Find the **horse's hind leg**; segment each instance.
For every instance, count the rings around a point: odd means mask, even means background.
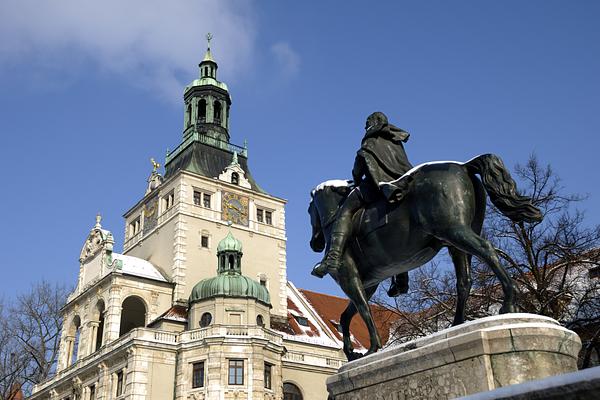
[[[471,256],[465,252],[461,251],[454,247],[449,247],[448,249],[452,259],[455,268],[456,276],[457,298],[455,314],[453,325],[454,326],[461,324],[465,321],[465,314],[466,304],[470,291],[472,283],[470,266],[471,260]]]
[[[470,227],[458,226],[448,230],[437,237],[446,241],[464,252],[478,257],[488,265],[499,279],[503,289],[504,295],[504,301],[499,313],[507,313],[516,312],[514,301],[515,291],[513,283],[509,275],[500,263],[499,259],[495,250],[489,241],[482,238],[473,231]]]

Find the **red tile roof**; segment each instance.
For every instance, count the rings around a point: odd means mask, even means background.
[[[341,314],[348,305],[349,300],[339,297],[311,291],[304,289],[298,289],[309,302],[321,318],[340,341],[342,336],[337,327]],[[377,305],[371,305],[372,314],[383,344],[389,339],[390,326],[397,320],[396,314],[390,310]],[[361,317],[357,314],[353,319],[350,326],[351,333],[361,346],[368,349],[370,344],[368,330]]]
[[[187,308],[184,306],[178,305],[174,305],[147,325],[151,326],[161,320],[167,320],[175,322],[183,323],[187,323]]]

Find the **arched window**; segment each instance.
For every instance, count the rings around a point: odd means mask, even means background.
[[[101,298],[97,303],[95,309],[95,317],[97,324],[92,332],[92,351],[97,351],[101,347],[103,343],[104,325],[104,318],[105,306],[104,302]]]
[[[120,328],[120,337],[135,328],[136,328],[145,326],[146,312],[146,308],[144,302],[138,297],[134,296],[130,296],[123,301]]]
[[[207,105],[206,100],[202,99],[200,99],[198,103],[198,122],[205,122],[206,120],[206,111]]]
[[[221,122],[222,114],[221,112],[222,110],[220,101],[216,100],[215,101],[213,105],[214,107],[214,123],[220,124]]]
[[[291,383],[287,382],[283,384],[283,388],[284,400],[303,400],[303,397],[301,392],[299,388],[295,385]]]
[[[69,334],[67,338],[67,365],[71,365],[77,361],[79,351],[79,347],[81,328],[81,319],[79,316],[75,316],[72,321],[69,330]]]
[[[188,104],[186,113],[187,127],[191,126],[192,120],[192,111],[191,104]]]
[[[262,316],[262,315],[258,314],[260,315],[257,315],[256,320],[256,324],[261,327],[264,327],[264,320]]]
[[[234,269],[235,267],[235,260],[233,255],[229,255],[228,261],[228,265],[229,269]]]
[[[210,313],[206,312],[202,314],[200,321],[200,327],[203,328],[207,327],[211,324],[212,320],[212,316]]]
[[[236,172],[232,172],[231,177],[231,183],[237,185],[239,185],[239,174]]]

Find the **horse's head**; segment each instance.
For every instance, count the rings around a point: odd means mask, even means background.
[[[310,246],[313,251],[318,252],[323,251],[326,245],[326,239],[330,226],[334,220],[337,210],[352,188],[351,181],[339,180],[325,182],[317,186],[311,193],[311,199],[308,210],[311,220],[312,232],[310,242]]]

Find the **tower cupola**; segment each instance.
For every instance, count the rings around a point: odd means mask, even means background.
[[[251,278],[245,276],[241,274],[242,243],[229,232],[227,236],[217,245],[218,273],[216,277],[205,279],[197,283],[192,290],[189,300],[190,305],[215,297],[232,297],[253,299],[270,308],[270,297],[267,288]]]
[[[184,97],[185,108],[184,117],[184,131],[183,136],[184,140],[196,133],[214,141],[228,143],[230,138],[229,133],[229,112],[231,104],[231,98],[226,84],[217,80],[217,73],[218,65],[213,58],[210,45],[213,37],[210,33],[206,36],[208,45],[205,55],[199,66],[199,78],[195,80],[185,88]]]

